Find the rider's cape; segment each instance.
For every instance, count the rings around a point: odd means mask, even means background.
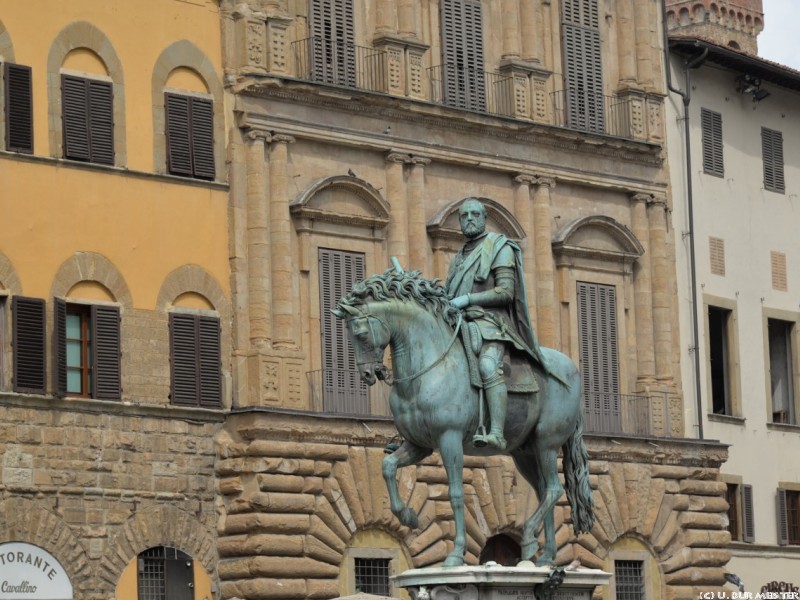
[[[514,334],[509,341],[529,355],[549,373],[548,365],[541,352],[533,331],[529,316],[522,263],[522,252],[518,245],[502,234],[488,231],[481,243],[467,256],[452,262],[446,283],[446,288],[451,298],[475,292],[475,286],[485,283],[491,275],[492,266],[501,250],[507,245],[513,250],[516,275],[514,299],[510,312]]]

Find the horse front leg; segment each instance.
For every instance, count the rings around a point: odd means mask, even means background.
[[[439,442],[439,449],[448,479],[450,501],[453,512],[456,532],[453,551],[449,554],[444,563],[445,567],[464,565],[464,556],[466,548],[466,538],[464,508],[465,510],[463,482],[463,456],[462,431],[450,430],[442,435]]]
[[[531,520],[534,527],[538,528],[539,523],[544,522],[545,541],[542,554],[536,562],[536,566],[552,565],[555,559],[556,549],[554,518],[554,509],[557,502],[563,493],[564,489],[558,477],[556,451],[548,449],[541,449],[540,462],[541,470],[540,475],[544,482],[544,492],[540,497],[540,503]]]
[[[405,439],[401,446],[393,453],[384,458],[382,464],[382,473],[388,490],[391,510],[403,525],[413,529],[418,528],[418,519],[414,510],[404,504],[400,496],[396,476],[398,468],[412,465],[417,463],[431,454],[433,450],[417,446]]]

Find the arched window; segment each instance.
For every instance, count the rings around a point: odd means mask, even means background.
[[[194,600],[194,561],[189,555],[177,549],[163,546],[157,546],[141,552],[138,557],[137,576],[138,600]]]

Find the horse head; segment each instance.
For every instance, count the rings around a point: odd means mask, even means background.
[[[354,350],[355,358],[361,379],[368,385],[373,385],[378,380],[386,380],[389,375],[387,367],[383,363],[384,352],[390,341],[391,335],[388,325],[382,318],[369,313],[367,305],[362,305],[362,309],[341,302],[336,309],[332,309],[331,313],[340,318],[345,320],[349,336]]]

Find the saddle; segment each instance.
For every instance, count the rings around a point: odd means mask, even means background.
[[[505,344],[504,367],[506,385],[509,393],[533,393],[539,391],[539,385],[535,377],[531,358],[521,352],[516,351],[510,344]],[[487,317],[481,309],[480,313],[472,312],[469,308],[463,312],[465,319],[462,324],[461,331],[461,336],[467,360],[471,386],[480,389],[484,387],[478,368],[478,359],[483,342],[479,326],[473,321],[477,317]]]

